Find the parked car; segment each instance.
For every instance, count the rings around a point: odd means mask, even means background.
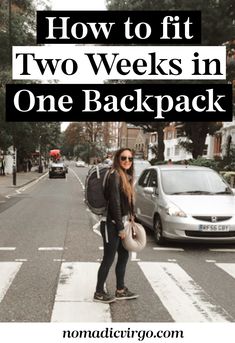
[[[76,167],[85,167],[85,162],[81,160],[80,160],[76,162]]]
[[[145,225],[153,230],[157,244],[163,244],[166,239],[197,241],[228,242],[235,242],[235,196],[233,191],[225,180],[216,172],[210,168],[193,166],[167,165],[151,166],[143,172],[135,185],[136,197],[135,209],[137,218]]]
[[[134,159],[134,166],[135,176],[135,180],[137,180],[142,172],[147,168],[151,166],[150,162],[146,161],[148,160],[140,159]]]
[[[66,178],[66,167],[64,163],[60,162],[54,162],[49,165],[49,178],[59,177],[64,178]]]

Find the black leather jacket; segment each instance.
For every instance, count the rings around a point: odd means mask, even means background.
[[[112,171],[110,175],[109,176],[105,193],[107,201],[108,201],[107,216],[107,221],[114,221],[116,226],[117,230],[120,231],[124,229],[123,219],[122,217],[127,215],[133,213],[133,205],[134,204],[130,205],[127,197],[123,191],[121,185],[121,181],[119,173],[116,171]]]

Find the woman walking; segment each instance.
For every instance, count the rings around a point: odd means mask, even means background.
[[[108,180],[105,193],[108,204],[107,209],[107,216],[106,221],[101,221],[100,228],[103,240],[104,250],[103,259],[98,272],[98,277],[96,289],[94,296],[94,301],[98,302],[109,303],[116,301],[114,300],[134,299],[138,297],[138,295],[128,290],[124,282],[126,267],[129,255],[128,251],[123,246],[121,240],[125,238],[124,227],[124,221],[126,216],[133,215],[133,173],[134,171],[132,151],[127,148],[122,148],[115,153],[112,168]],[[115,269],[116,277],[116,288],[115,297],[105,292],[104,285],[115,257],[117,251],[118,257]]]

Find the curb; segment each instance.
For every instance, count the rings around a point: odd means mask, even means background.
[[[43,172],[42,174],[41,172],[39,176],[35,176],[34,178],[30,180],[25,182],[25,183],[20,184],[22,185],[17,185],[13,186],[15,185],[9,186],[14,189],[23,187],[24,186],[25,186],[30,183],[38,179],[46,174],[48,172]]]
[[[36,176],[30,180],[27,181],[19,185],[14,185],[8,186],[9,190],[9,192],[11,192],[15,190],[16,191],[22,188],[23,188],[31,183],[35,182],[36,181],[42,177],[43,177],[49,172],[45,171],[47,172],[40,173],[40,175]],[[1,197],[5,198],[9,196],[11,194],[0,194],[0,199]]]

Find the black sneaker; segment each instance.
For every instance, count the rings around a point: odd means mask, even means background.
[[[122,300],[135,299],[139,297],[139,295],[130,291],[129,291],[127,287],[126,286],[122,292],[115,291],[117,292],[115,294],[116,300]]]
[[[94,299],[93,297],[94,302],[98,302],[110,304],[109,303],[115,302],[115,297],[105,292],[95,292],[94,295]]]

